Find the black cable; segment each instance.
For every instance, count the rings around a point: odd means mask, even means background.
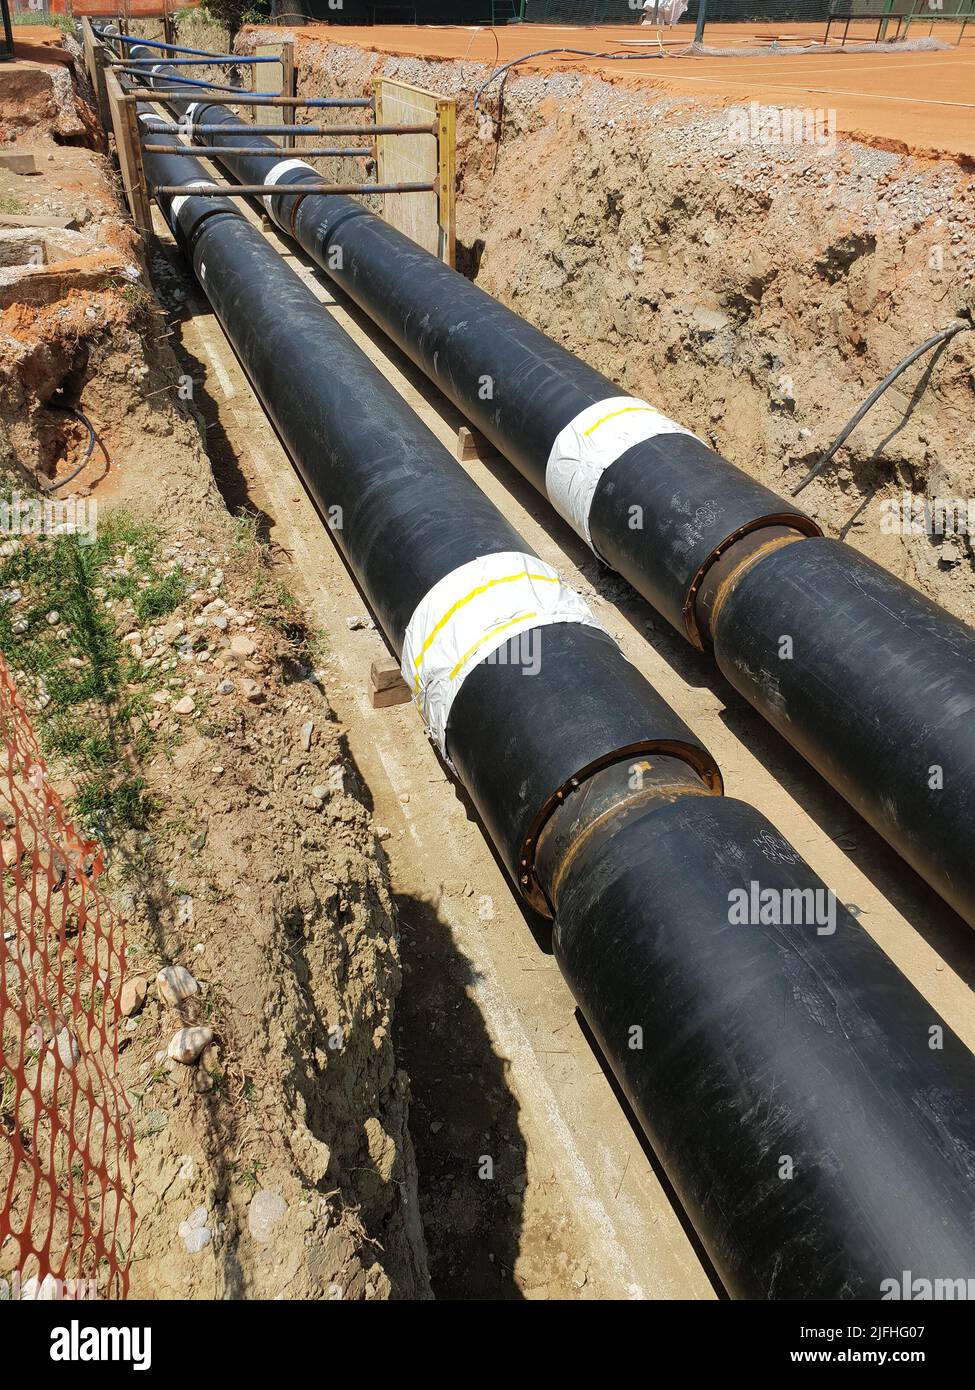
[[[888,387],[915,361],[926,352],[948,340],[959,332],[974,327],[970,322],[959,321],[929,338],[910,353],[877,385],[860,408],[844,427],[820,459],[792,491],[790,496],[796,496],[813,480],[823,472],[844,442]]]
[[[475,112],[479,109],[479,100],[486,87],[511,68],[531,58],[559,54],[590,57],[607,60],[643,60],[676,55],[656,51],[644,53],[608,53],[570,48],[549,48],[524,54],[495,69],[476,91],[473,104]]]
[[[91,423],[85,415],[76,407],[51,401],[46,404],[48,409],[60,411],[71,415],[78,419],[87,429],[89,438],[84,457],[77,467],[67,476],[54,482],[41,490],[48,493],[55,491],[74,479],[83,469],[91,457],[96,441],[95,431]]]

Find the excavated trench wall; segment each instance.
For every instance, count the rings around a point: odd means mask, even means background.
[[[349,46],[303,41],[296,45],[301,95],[362,95],[384,74],[458,99],[458,266],[492,294],[631,391],[695,430],[744,470],[782,493],[796,485],[883,376],[915,345],[972,306],[975,201],[970,172],[950,158],[934,161],[830,135],[821,124],[804,143],[776,142],[774,121],[742,134],[748,110],[707,106],[566,72],[507,78],[500,111],[494,84],[475,113],[472,96],[490,71],[478,64],[388,56]],[[975,492],[975,332],[955,337],[926,374],[927,358],[907,371],[860,425],[825,477],[804,490],[802,502],[825,527],[962,617],[972,613],[975,567],[965,508]],[[943,534],[923,519],[924,496],[954,507]]]

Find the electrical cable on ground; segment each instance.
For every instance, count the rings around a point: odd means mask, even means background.
[[[909,353],[874,389],[863,404],[843,428],[819,460],[792,491],[791,496],[797,496],[805,487],[825,470],[839,449],[876,402],[887,389],[911,364],[928,351],[949,340],[959,332],[972,328],[974,324],[961,320],[932,336]]]

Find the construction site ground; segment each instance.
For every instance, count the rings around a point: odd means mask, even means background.
[[[376,27],[309,25],[293,30],[298,46],[327,42],[384,54],[484,65],[489,70],[537,50],[575,48],[605,55],[631,53],[631,58],[554,54],[528,58],[518,64],[517,72],[578,72],[597,75],[624,88],[682,95],[689,101],[720,106],[741,101],[836,108],[839,132],[868,140],[881,148],[913,152],[949,152],[975,159],[975,24],[968,27],[960,45],[955,45],[957,30],[949,24],[913,25],[909,40],[932,36],[945,46],[943,51],[856,52],[856,44],[874,41],[877,25],[852,24],[847,52],[715,57],[685,52],[694,36],[689,24],[659,31],[638,25],[585,27],[530,24],[475,28],[383,25]],[[767,49],[774,38],[783,47],[822,41],[825,24],[719,24],[707,24],[704,43],[709,47],[733,49],[759,46]],[[838,44],[842,29],[834,27],[829,43]]]
[[[124,497],[183,478],[190,528],[245,509],[270,547],[274,573],[293,592],[305,626],[318,634],[316,670],[333,722],[327,752],[354,770],[354,873],[383,903],[387,884],[403,983],[389,1016],[396,1066],[409,1077],[414,1172],[401,1102],[379,1113],[394,1135],[405,1208],[417,1196],[433,1292],[443,1298],[711,1298],[720,1295],[703,1254],[578,1016],[550,952],[548,927],[520,906],[464,793],[430,745],[413,706],[372,708],[369,665],[388,653],[359,593],[158,211],[154,209],[155,248],[149,274],[168,321],[166,344],[147,385],[174,399],[181,373],[190,374],[216,493],[209,488],[199,437],[180,423],[173,437],[153,438],[130,470],[123,456],[80,479],[94,496]],[[960,921],[758,716],[622,582],[607,571],[505,460],[487,454],[460,463],[540,555],[586,598],[627,656],[715,754],[729,794],[748,801],[774,822],[969,1047],[975,1044],[969,992],[970,939]],[[444,444],[454,452],[463,418],[249,203],[246,214]],[[974,59],[965,50],[912,56],[915,61],[946,60],[931,85],[952,106],[913,124],[893,67],[876,80],[850,120],[872,141],[936,143],[953,154],[975,153],[961,118],[970,99],[961,76]],[[530,28],[506,30],[341,30],[340,44],[389,53],[475,58],[486,66],[551,42],[608,41],[612,33]],[[237,1292],[240,1286],[190,1277],[176,1222],[150,1221],[139,1290],[151,1293],[153,1275],[166,1271],[165,1292]],[[386,1197],[381,1220],[400,1232],[381,1292],[416,1294],[426,1279],[409,1223]],[[322,719],[311,697],[287,692],[268,705],[250,740],[295,739],[304,718]],[[698,59],[646,78],[620,77],[615,62],[593,71],[618,83],[676,81],[711,101],[728,94],[728,67],[714,89]],[[147,1176],[146,1211],[168,1196],[189,1129],[184,1101],[180,1133]],[[261,1011],[240,964],[228,969],[224,1008]],[[471,155],[468,248],[488,205],[483,171]],[[258,1260],[252,1288],[301,1296],[317,1290],[299,1272],[284,1286]],[[24,208],[56,196],[63,154],[44,164]],[[272,828],[307,811],[266,782]],[[233,960],[230,922],[206,938],[205,962]],[[201,777],[202,751],[196,747],[167,774],[177,787]],[[263,1142],[258,1122],[240,1144],[245,1162]],[[328,41],[337,31],[296,30],[300,46]],[[486,248],[487,286],[506,271]],[[842,55],[834,81],[865,59]],[[248,784],[242,770],[238,806],[248,809]],[[250,955],[251,970],[271,969],[273,960]],[[283,1122],[284,1108],[269,1101],[268,1120]],[[493,1178],[483,1178],[482,1156],[493,1158]],[[260,851],[273,856],[273,835],[266,833]],[[166,461],[153,480],[153,458]]]

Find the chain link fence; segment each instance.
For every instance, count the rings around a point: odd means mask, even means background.
[[[0,655],[0,1161],[0,1297],[124,1297],[135,1215],[131,1196],[134,1150],[126,1098],[117,1078],[120,1008],[124,968],[124,933],[95,884],[104,864],[98,846],[77,836],[50,781],[34,732],[5,661]]]

